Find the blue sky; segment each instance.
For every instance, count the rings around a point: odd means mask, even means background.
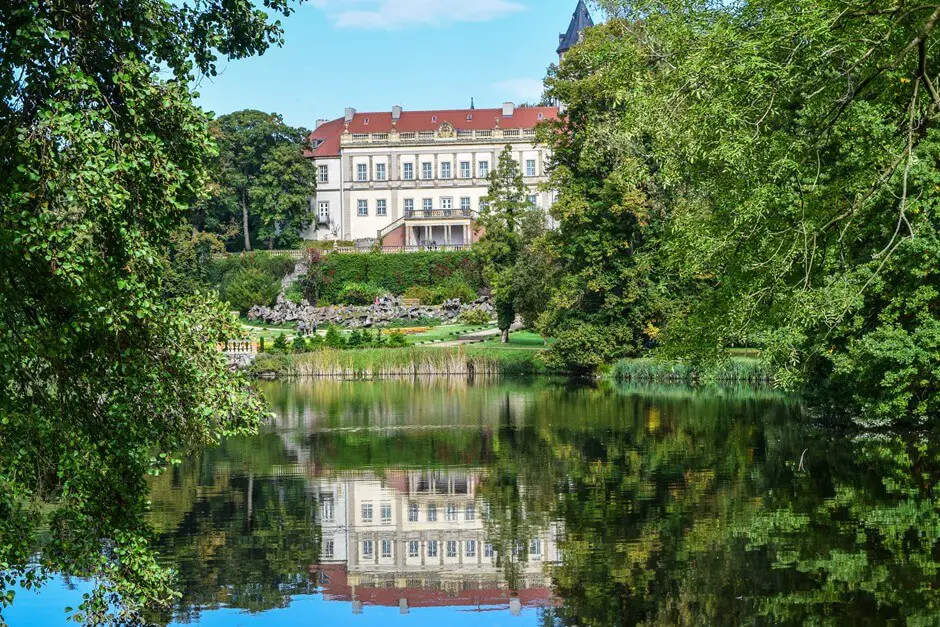
[[[557,60],[558,34],[566,30],[577,0],[309,0],[284,21],[286,45],[257,58],[221,63],[219,76],[202,79],[196,86],[201,107],[220,114],[247,108],[282,113],[289,124],[313,127],[317,118],[332,119],[341,116],[346,105],[362,111],[386,111],[397,103],[410,110],[460,108],[468,106],[473,96],[478,107],[495,107],[507,100],[518,103],[538,100],[547,65]]]

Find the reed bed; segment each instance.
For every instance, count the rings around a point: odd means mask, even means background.
[[[461,346],[455,347],[418,348],[414,347],[348,350],[321,350],[309,353],[280,355],[260,354],[252,369],[258,376],[295,377],[325,377],[351,379],[371,379],[384,377],[442,375],[474,377],[479,376],[515,375],[544,373],[546,369],[540,356],[531,351],[524,352]]]
[[[612,367],[609,374],[610,378],[619,382],[692,382],[707,381],[741,383],[769,383],[774,379],[758,359],[742,357],[731,357],[725,362],[713,368],[699,369],[687,363],[646,359],[626,359],[616,362]]]

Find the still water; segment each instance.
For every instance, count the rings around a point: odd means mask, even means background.
[[[163,561],[175,571],[182,595],[167,622],[200,625],[563,625],[940,624],[940,457],[937,439],[921,434],[860,434],[828,432],[797,400],[770,390],[570,386],[564,382],[532,381],[467,384],[465,380],[433,379],[423,381],[270,383],[262,386],[276,417],[260,436],[226,441],[152,482],[152,522]],[[56,624],[66,597],[82,590],[41,593],[43,604],[19,597],[10,625]],[[44,607],[54,607],[55,622],[42,617]]]

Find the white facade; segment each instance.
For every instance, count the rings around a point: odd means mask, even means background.
[[[471,223],[488,191],[487,174],[497,166],[500,153],[509,144],[534,203],[548,210],[553,194],[540,188],[546,181],[550,149],[535,142],[535,124],[558,115],[553,107],[517,108],[508,103],[501,109],[424,112],[403,112],[397,107],[389,113],[357,113],[349,108],[344,118],[321,124],[311,136],[315,147],[312,156],[320,174],[317,194],[310,204],[318,219],[305,236],[312,240],[374,240],[407,225],[391,235],[392,245],[468,244],[473,236]]]

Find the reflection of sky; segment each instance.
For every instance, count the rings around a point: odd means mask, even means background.
[[[312,624],[367,626],[373,625],[392,626],[405,626],[446,625],[450,627],[472,626],[477,627],[530,627],[538,624],[538,609],[524,608],[519,616],[514,616],[505,608],[479,612],[469,608],[452,607],[434,608],[413,608],[408,615],[402,615],[397,607],[364,606],[362,614],[354,615],[350,602],[327,602],[320,595],[296,597],[289,607],[255,614],[233,609],[203,611],[199,623],[190,623],[204,627],[261,627]],[[3,612],[3,617],[11,627],[74,627],[75,623],[67,622],[64,610],[66,606],[78,606],[82,592],[89,590],[91,585],[77,581],[74,590],[68,589],[60,578],[41,588],[41,592],[18,590],[14,605]]]

